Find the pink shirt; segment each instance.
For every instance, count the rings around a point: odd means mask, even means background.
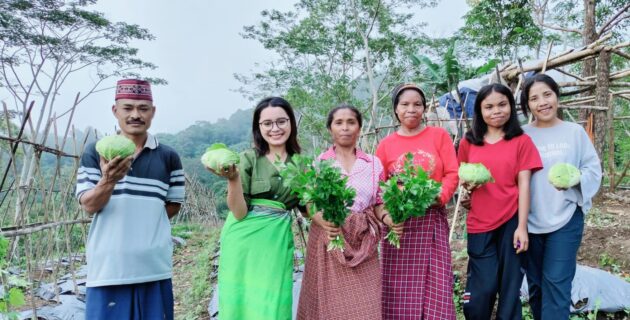
[[[347,172],[336,159],[335,147],[333,146],[319,156],[318,160],[326,160],[331,159],[335,160],[335,166],[340,168],[343,175],[348,176],[347,186],[356,190],[356,195],[350,211],[357,212],[361,212],[370,207],[383,204],[379,183],[384,179],[383,167],[379,159],[371,155],[366,154],[361,150],[356,147],[356,160],[352,167],[351,172]]]

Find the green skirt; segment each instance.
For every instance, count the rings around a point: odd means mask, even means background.
[[[292,316],[293,257],[294,249],[293,237],[291,231],[291,216],[282,203],[263,199],[252,199],[252,209],[240,222],[230,213],[227,218],[221,234],[218,280],[219,296],[219,318],[225,320],[255,319],[290,320]]]

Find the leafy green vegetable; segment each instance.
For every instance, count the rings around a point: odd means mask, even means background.
[[[19,276],[13,275],[5,269],[7,265],[6,257],[8,252],[9,241],[5,237],[0,235],[0,281],[4,289],[2,295],[0,295],[0,319],[19,319],[19,314],[15,310],[25,304],[24,291],[22,290],[30,284]]]
[[[356,192],[353,188],[348,188],[346,185],[348,177],[342,175],[340,169],[334,166],[332,160],[313,161],[312,157],[293,155],[293,163],[288,163],[281,169],[280,174],[284,181],[284,185],[290,188],[292,192],[296,194],[300,200],[300,204],[309,206],[312,212],[322,211],[324,220],[334,223],[338,227],[343,225],[353,203]],[[342,234],[331,241],[328,246],[328,251],[335,249],[340,249],[343,253],[344,245],[344,240]]]
[[[461,181],[467,183],[479,185],[484,184],[488,182],[495,182],[489,170],[481,163],[461,163],[458,171],[458,175]]]
[[[3,236],[0,235],[0,268],[4,268],[4,266],[6,259],[5,260],[8,250],[9,244],[9,240]]]
[[[229,166],[237,164],[240,162],[240,158],[238,154],[228,149],[226,145],[222,143],[214,143],[208,148],[201,158],[201,162],[207,167],[214,169],[215,171],[219,171]]]
[[[578,168],[568,163],[555,163],[550,169],[548,173],[548,179],[551,184],[557,188],[567,189],[576,185],[580,183],[581,174]]]
[[[383,197],[384,205],[395,224],[401,223],[412,217],[417,217],[424,216],[428,208],[435,203],[441,191],[441,183],[435,181],[429,178],[428,174],[420,167],[416,168],[413,164],[413,154],[407,153],[403,171],[399,174],[380,184],[383,191]],[[397,234],[390,230],[386,237],[391,245],[400,248],[400,240]]]
[[[9,304],[13,307],[19,307],[25,304],[25,300],[23,292],[20,289],[16,288],[11,288],[9,291],[8,296],[8,300]]]
[[[118,156],[125,158],[134,154],[136,147],[134,143],[129,139],[122,135],[113,135],[111,136],[107,136],[102,138],[96,143],[95,147],[98,153],[105,159],[109,161]]]

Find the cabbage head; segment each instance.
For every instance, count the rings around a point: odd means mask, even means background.
[[[95,147],[100,156],[109,161],[118,156],[125,158],[134,154],[136,147],[134,142],[122,135],[112,135],[110,136],[106,136],[102,138],[97,142]]]
[[[551,184],[556,188],[567,189],[576,185],[580,183],[581,174],[578,168],[568,163],[555,163],[550,169],[548,173],[548,179]]]
[[[232,165],[239,164],[240,158],[238,154],[228,149],[226,145],[222,143],[215,143],[210,146],[206,151],[201,158],[201,161],[205,166],[217,171]]]
[[[460,166],[458,172],[459,177],[462,182],[474,184],[479,185],[489,182],[495,182],[491,174],[487,168],[481,163],[466,163],[462,162]]]

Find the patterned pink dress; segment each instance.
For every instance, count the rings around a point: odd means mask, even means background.
[[[349,177],[347,186],[356,189],[356,196],[350,213],[341,229],[345,239],[345,246],[343,254],[339,250],[327,251],[328,240],[324,231],[319,225],[313,223],[309,232],[304,277],[299,302],[297,319],[322,319],[354,319],[358,320],[369,319],[381,320],[381,274],[377,250],[382,228],[374,213],[374,207],[382,203],[379,193],[379,183],[384,168],[378,159],[357,149],[356,154],[357,158],[350,173],[341,171]],[[320,155],[319,159],[335,159],[334,147]]]

